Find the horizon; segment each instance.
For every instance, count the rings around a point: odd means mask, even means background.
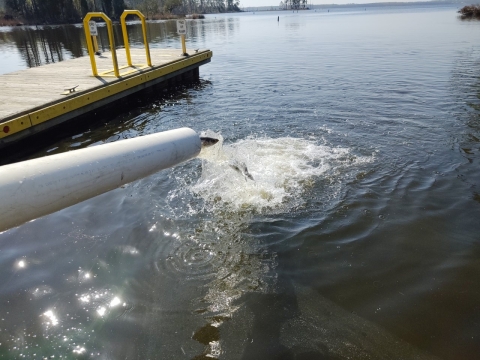
[[[365,4],[388,3],[403,3],[426,2],[440,2],[443,0],[427,0],[423,1],[419,0],[406,0],[396,1],[374,0],[361,0],[353,2],[352,0],[335,0],[333,3],[332,0],[308,0],[308,6],[323,5],[350,5]],[[240,9],[245,8],[273,7],[279,7],[280,0],[275,5],[273,0],[241,0],[239,5]],[[453,0],[451,1],[446,0],[445,2],[463,2]]]

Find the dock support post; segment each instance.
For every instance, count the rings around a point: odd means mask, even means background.
[[[98,54],[99,50],[98,42],[97,40],[97,36],[93,36],[93,42],[95,54]]]
[[[183,54],[184,56],[188,56],[187,52],[186,51],[186,47],[185,36],[183,33],[181,36],[182,48]]]

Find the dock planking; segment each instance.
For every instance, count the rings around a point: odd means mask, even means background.
[[[87,56],[2,75],[0,75],[0,147],[18,139],[23,138],[57,124],[63,122],[148,87],[162,82],[182,73],[196,69],[201,65],[209,62],[213,53],[209,50],[186,50],[191,56],[183,56],[181,49],[150,49],[152,68],[146,65],[145,49],[130,49],[133,67],[128,67],[125,52],[117,48],[117,56],[121,77],[117,79],[113,74],[93,76],[89,57]],[[107,52],[95,57],[97,69],[99,74],[113,69],[111,53]],[[78,85],[74,92],[68,90]]]

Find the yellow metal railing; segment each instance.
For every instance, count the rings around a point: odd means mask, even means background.
[[[116,53],[114,37],[112,22],[110,18],[101,12],[90,12],[92,13],[87,13],[83,21],[84,28],[86,36],[87,45],[90,58],[93,76],[99,76],[97,69],[94,55],[95,53],[92,40],[92,37],[90,33],[89,23],[90,19],[95,18],[102,18],[106,22],[111,53],[112,55],[113,66],[113,70],[108,71],[101,74],[101,75],[105,75],[113,72],[116,77],[120,77],[119,69],[118,64]]]
[[[145,17],[140,11],[136,10],[125,10],[121,16],[121,21],[122,31],[124,42],[126,52],[127,62],[130,67],[137,66],[143,68],[148,66],[152,66],[149,47]],[[146,53],[147,65],[143,64],[137,65],[133,65],[131,59],[129,42],[127,29],[126,24],[126,17],[129,15],[137,15],[141,19],[142,25],[142,30],[144,42]]]
[[[84,28],[86,37],[88,50],[90,58],[93,76],[111,76],[120,77],[137,71],[147,67],[152,67],[149,45],[147,35],[145,16],[139,10],[125,10],[121,16],[121,20],[122,32],[125,46],[127,61],[128,65],[119,67],[116,53],[112,21],[108,16],[100,12],[95,12],[87,13],[83,21]],[[109,43],[111,51],[113,63],[113,70],[109,70],[98,73],[94,55],[97,50],[98,52],[98,46],[96,43],[96,36],[93,36],[93,42],[89,26],[89,21],[96,16],[103,19],[107,25]],[[147,64],[132,64],[128,35],[125,18],[129,15],[136,15],[141,19],[143,36],[146,53]],[[131,67],[135,68],[120,74],[120,70]]]

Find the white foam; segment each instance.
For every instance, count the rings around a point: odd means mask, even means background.
[[[349,149],[329,146],[319,144],[314,141],[296,138],[285,137],[276,139],[268,138],[250,138],[227,145],[223,145],[223,138],[214,146],[203,149],[199,157],[202,159],[202,176],[195,185],[191,186],[191,191],[201,197],[213,207],[227,207],[231,210],[235,211],[246,209],[262,212],[267,211],[287,211],[294,206],[298,206],[306,192],[322,176],[333,176],[339,168],[351,167],[359,163],[372,160],[351,155]],[[250,180],[240,172],[231,167],[233,161],[245,164],[255,181]],[[219,138],[218,134],[210,133],[206,135]]]

